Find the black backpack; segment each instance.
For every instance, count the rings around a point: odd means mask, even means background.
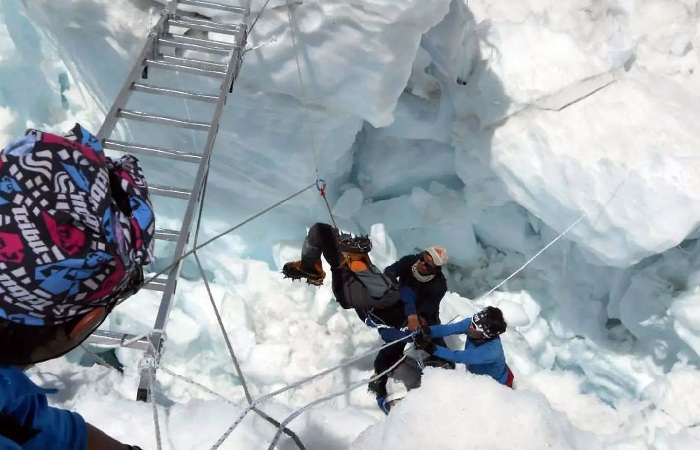
[[[369,255],[371,248],[371,242],[367,236],[352,237],[348,235],[340,235],[338,246],[340,255],[342,256],[340,270],[344,272],[342,278],[346,293],[345,302],[338,300],[344,308],[374,308],[381,309],[397,303],[400,299],[399,289],[398,285],[371,262]]]

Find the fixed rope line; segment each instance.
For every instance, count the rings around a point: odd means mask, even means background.
[[[479,301],[489,295],[495,291],[507,282],[524,269],[539,256],[555,243],[577,225],[586,217],[586,213],[584,213],[570,225],[561,233],[552,240],[544,247],[540,250],[515,271],[505,279],[492,288],[487,292],[478,297],[475,301]]]
[[[338,229],[336,222],[329,203],[326,196],[326,184],[325,180],[318,178],[316,181],[316,186],[320,194],[324,201],[326,206],[334,228]]]
[[[319,171],[317,150],[313,127],[312,127],[306,92],[302,77],[295,34],[295,21],[293,17],[292,7],[289,2],[289,0],[286,0],[287,8],[287,12],[290,28],[298,77],[301,91],[302,102],[304,107],[307,125],[312,146],[314,161],[314,165],[317,178],[319,177]]]
[[[300,66],[296,38],[295,27],[298,25],[294,18],[294,14],[289,0],[286,0],[287,8],[287,13],[294,51],[295,60],[298,78],[300,87],[302,103],[304,107],[305,116],[311,142],[315,173],[317,178],[316,182],[317,188],[325,203],[334,228],[338,229],[334,216],[326,196],[326,182],[320,178],[317,145],[311,119],[306,90],[304,84]]]
[[[342,390],[328,395],[307,404],[300,408],[285,419],[281,424],[281,425],[267,450],[273,450],[280,438],[282,433],[282,427],[285,427],[294,419],[307,410],[321,403],[344,394],[375,380],[389,373],[406,359],[407,355],[404,353],[400,359],[387,369],[379,374],[368,379],[364,379],[354,383]],[[396,341],[391,342],[395,343]]]
[[[267,6],[270,0],[266,0],[266,1],[254,20],[252,24],[248,30],[248,34],[250,34],[255,26],[258,20]]]
[[[83,350],[94,358],[99,364],[109,368],[115,369],[121,373],[117,368],[110,364],[103,358],[91,349],[85,344],[84,343],[79,346],[83,349]]]
[[[483,299],[498,289],[520,272],[556,242],[570,231],[586,217],[593,212],[594,209],[600,206],[600,210],[593,224],[595,224],[605,210],[608,205],[617,195],[622,187],[627,181],[633,171],[630,169],[625,178],[620,181],[609,197],[605,202],[598,201],[587,211],[585,211],[563,231],[560,233],[546,245],[510,275],[488,291],[473,301],[478,301]],[[453,322],[460,315],[455,315],[448,323]]]
[[[318,378],[339,369],[350,365],[368,356],[376,353],[390,346],[413,337],[415,332],[405,337],[386,344],[379,348],[368,351],[357,356],[338,365],[331,367],[311,376],[302,379],[265,395],[257,399],[239,415],[234,423],[217,442],[219,446],[232,433],[250,411],[259,404],[275,396]],[[370,381],[372,381],[383,376],[385,372],[371,378]],[[212,450],[219,448],[216,445]],[[386,373],[394,367],[393,365]]]
[[[605,202],[597,201],[589,211],[586,211],[580,216],[563,231],[552,240],[519,268],[508,277],[486,293],[479,297],[477,300],[480,300],[489,295],[504,284],[514,276],[521,271],[545,251],[577,225],[595,209],[599,206],[601,207],[594,222],[595,223],[611,201],[616,197],[619,191],[629,178],[632,171],[630,170],[625,178],[619,182],[613,192]]]
[[[148,391],[149,397],[153,399],[151,403],[152,403],[153,416],[154,422],[157,450],[162,450],[162,441],[157,407],[157,403],[155,399],[156,389],[156,382],[155,365],[148,369],[149,376],[148,383],[149,393]]]
[[[261,216],[284,203],[299,195],[315,186],[315,183],[314,183],[285,198],[234,226],[215,236],[200,245],[197,246],[185,253],[179,258],[165,268],[149,278],[143,285],[153,282],[155,279],[164,274],[174,267],[178,263],[188,256],[210,244],[214,241],[232,232],[255,219]]]
[[[240,380],[246,398],[249,404],[253,401],[248,388],[242,371],[232,346],[230,339],[226,330],[218,308],[216,304],[209,284],[197,253],[194,251],[194,256],[202,277],[210,302],[215,314],[217,321],[236,371]]]
[[[139,362],[139,370],[143,371],[144,369],[148,371],[148,385],[147,383],[148,394],[152,399],[152,411],[156,441],[156,446],[157,450],[162,450],[162,440],[157,405],[155,398],[156,388],[156,376],[155,372],[158,362],[150,356],[146,356]],[[105,361],[93,353],[89,352],[99,360]]]
[[[302,379],[267,394],[255,400],[241,413],[233,424],[220,439],[219,445],[232,433],[250,411],[254,411],[262,415],[266,414],[258,409],[257,405],[275,396],[298,387],[315,379],[328,374],[339,369],[350,365],[399,342],[414,338],[415,332],[404,337],[386,344],[378,348],[370,350],[354,357],[344,362]],[[163,366],[158,362],[151,359],[147,360],[143,359],[141,364],[147,364],[175,378],[192,385],[204,391],[221,399],[227,403],[237,407],[238,404],[200,383],[177,373]],[[110,364],[97,354],[91,350],[87,346],[83,345],[84,350],[89,354],[94,357],[96,361],[114,370],[119,372],[119,369]],[[357,383],[359,385],[379,378],[393,369],[395,365],[385,371],[376,375],[367,380]],[[149,389],[159,392],[157,388],[149,384]],[[345,390],[347,391],[356,388],[354,387]],[[278,427],[282,425],[278,423]]]

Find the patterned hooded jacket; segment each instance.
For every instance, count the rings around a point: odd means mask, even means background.
[[[59,324],[101,306],[115,304],[129,287],[131,280],[152,260],[155,228],[155,220],[146,181],[135,157],[127,155],[115,160],[105,156],[101,143],[78,123],[65,137],[30,129],[26,135],[5,148],[0,156],[0,319],[35,326]]]

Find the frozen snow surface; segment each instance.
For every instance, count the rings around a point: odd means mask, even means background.
[[[444,322],[491,304],[502,308],[511,326],[502,339],[518,384],[515,391],[463,371],[429,370],[422,388],[413,391],[385,418],[363,387],[346,390],[372,373],[371,356],[262,402],[260,408],[280,421],[309,403],[336,392],[347,391],[305,412],[289,424],[309,449],[540,449],[679,450],[700,448],[700,371],[700,234],[700,162],[699,3],[695,0],[406,0],[294,1],[271,0],[252,32],[241,76],[227,105],[217,143],[204,209],[202,238],[216,234],[322,178],[327,181],[330,206],[341,228],[373,236],[375,260],[381,267],[416,249],[439,243],[450,251],[449,288],[440,314]],[[305,230],[315,221],[329,221],[325,204],[314,188],[201,251],[208,280],[254,399],[380,346],[379,336],[334,302],[329,286],[315,288],[281,279],[279,267],[298,256]],[[77,121],[96,131],[130,68],[163,2],[140,0],[3,0],[0,4],[0,139],[5,142],[31,126],[63,131]],[[245,410],[247,403],[197,268],[187,260],[170,322],[156,399],[163,449],[210,449]],[[124,348],[116,352],[125,374],[93,365],[90,356],[78,352],[31,370],[36,381],[63,388],[55,403],[76,410],[114,436],[147,449],[156,448],[152,405],[133,401],[142,353]],[[145,291],[118,308],[105,327],[128,332],[148,332],[158,309],[158,296]],[[250,413],[222,444],[225,449],[267,449],[277,429]],[[169,184],[192,179],[184,167],[141,160],[152,182]],[[185,131],[167,135],[139,135],[150,144],[187,150],[204,143]],[[158,219],[164,228],[175,228],[182,212],[177,205],[157,200]],[[204,111],[191,101],[172,102],[173,114],[198,119]],[[195,83],[193,77],[173,75],[166,80],[182,90]],[[215,391],[214,395],[167,373],[181,374]],[[135,139],[140,130],[122,126],[122,136]],[[167,248],[157,248],[158,265],[167,262]],[[283,436],[277,448],[297,448],[290,438]],[[254,17],[266,2],[253,0]],[[196,87],[214,90],[214,82]]]

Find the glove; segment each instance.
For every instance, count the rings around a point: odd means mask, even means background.
[[[408,316],[408,321],[407,326],[409,331],[413,331],[417,330],[421,328],[421,323],[417,314],[412,314]]]
[[[420,334],[414,338],[414,343],[416,347],[427,352],[432,355],[436,350],[436,344],[432,341],[429,327],[423,327]]]

